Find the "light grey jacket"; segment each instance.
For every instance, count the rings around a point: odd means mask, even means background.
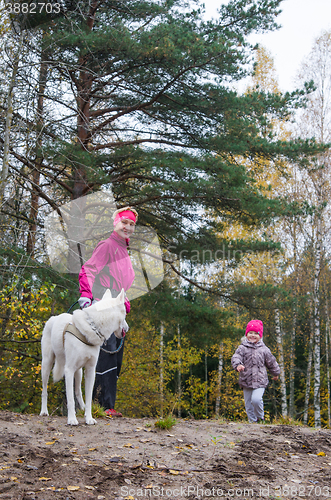
[[[248,341],[246,336],[235,352],[231,360],[232,366],[235,370],[239,364],[245,365],[245,370],[240,372],[239,377],[239,383],[240,387],[251,388],[266,388],[269,382],[268,380],[267,369],[269,370],[272,376],[278,376],[280,373],[280,369],[275,357],[272,354],[269,348],[268,348],[261,339],[255,344]]]

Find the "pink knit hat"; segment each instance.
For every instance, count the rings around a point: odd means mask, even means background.
[[[261,339],[263,335],[263,324],[261,320],[252,320],[247,324],[245,333],[246,337],[249,331],[253,331],[258,333]]]

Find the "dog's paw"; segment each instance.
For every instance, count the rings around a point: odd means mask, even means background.
[[[67,424],[70,425],[72,425],[77,426],[78,424],[78,420],[75,418],[68,418]]]
[[[97,422],[94,418],[90,417],[92,418],[87,418],[86,416],[85,421],[87,425],[93,425],[97,424]]]

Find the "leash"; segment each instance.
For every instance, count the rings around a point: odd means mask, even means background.
[[[68,313],[70,313],[71,309],[77,304],[78,304],[78,300],[72,304],[69,308],[67,312]]]
[[[123,346],[124,342],[124,337],[122,337],[121,340],[119,347],[115,350],[113,351],[109,351],[101,347],[100,346],[100,350],[101,350],[106,353],[111,354],[115,354],[119,352]]]

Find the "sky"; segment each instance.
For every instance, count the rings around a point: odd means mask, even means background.
[[[278,16],[277,21],[282,27],[278,31],[255,35],[249,40],[253,43],[258,43],[267,48],[274,60],[279,86],[281,91],[290,91],[296,89],[295,79],[301,64],[305,57],[310,53],[315,39],[321,35],[323,31],[331,30],[331,0],[284,0],[281,4],[282,13]],[[223,3],[228,3],[224,0],[203,0],[206,8],[206,16],[209,18],[217,18],[217,7]]]

